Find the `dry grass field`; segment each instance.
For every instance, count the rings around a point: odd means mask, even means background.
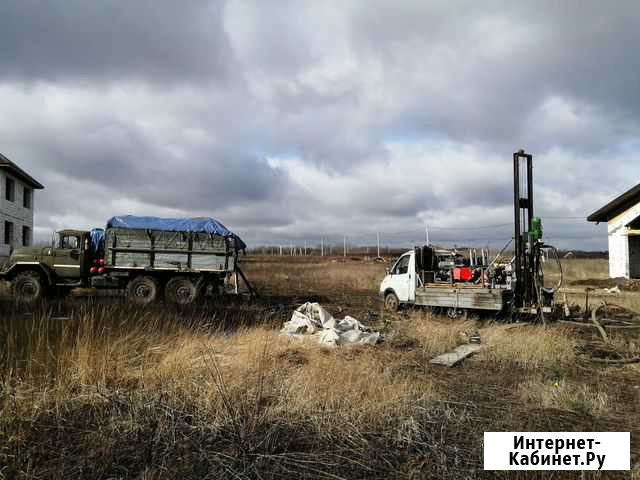
[[[361,260],[302,257],[249,257],[245,270],[263,295],[257,300],[230,299],[179,309],[159,304],[145,309],[131,307],[120,299],[70,298],[27,308],[15,305],[5,293],[0,308],[0,479],[90,478],[159,479],[376,478],[627,478],[640,479],[640,364],[609,366],[589,360],[600,351],[594,332],[560,326],[515,326],[484,320],[456,321],[409,309],[393,315],[383,312],[376,293],[385,265]],[[482,435],[484,431],[632,431],[632,472],[601,472],[586,476],[569,472],[483,472],[482,467]],[[324,349],[313,343],[277,335],[280,327],[297,305],[307,300],[318,301],[336,316],[351,315],[385,333],[380,345]],[[428,364],[432,357],[465,342],[465,335],[479,332],[484,348],[457,367],[449,369]],[[566,281],[606,278],[606,262],[569,260],[565,264]],[[640,354],[640,337],[616,332],[610,340],[617,350],[629,355]]]

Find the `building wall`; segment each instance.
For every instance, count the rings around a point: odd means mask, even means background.
[[[640,202],[625,211],[608,222],[609,248],[609,277],[614,278],[621,277],[630,278],[630,240],[634,233],[627,225],[640,216]],[[632,241],[634,264],[633,273],[636,274],[636,267],[635,263],[637,255],[636,248],[636,243]]]
[[[616,278],[620,277],[629,278],[629,262],[628,237],[620,232],[616,232],[608,236],[609,243],[609,274],[610,278]]]
[[[22,226],[29,226],[31,233],[31,241],[33,241],[33,216],[35,201],[35,192],[31,189],[31,208],[23,208],[24,183],[13,176],[5,169],[0,169],[0,265],[9,257],[11,249],[10,245],[5,244],[5,220],[14,223],[13,248],[18,248],[23,246],[22,237]],[[15,194],[13,202],[6,200],[6,177],[8,174],[15,182],[14,190]]]

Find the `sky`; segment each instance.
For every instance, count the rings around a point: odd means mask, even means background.
[[[512,153],[521,148],[534,155],[535,212],[542,217],[547,242],[566,249],[606,249],[606,226],[587,223],[583,218],[640,181],[640,54],[640,2],[546,1],[535,2],[374,0],[348,1],[165,1],[3,0],[0,4],[0,150],[47,187],[35,195],[35,237],[47,239],[55,228],[102,226],[113,215],[213,216],[243,237],[250,246],[327,242],[374,245],[379,231],[382,244],[409,246],[424,241],[428,225],[432,243],[502,246],[512,235]]]

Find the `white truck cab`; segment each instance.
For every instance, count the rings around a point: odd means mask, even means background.
[[[387,309],[394,311],[403,303],[411,303],[415,302],[416,286],[419,280],[416,274],[415,261],[415,250],[410,250],[400,256],[384,278],[380,285],[380,295],[383,299]]]

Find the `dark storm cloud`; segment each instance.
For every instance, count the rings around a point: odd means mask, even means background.
[[[78,0],[55,0],[44,2],[36,0],[6,0],[0,3],[0,17],[2,21],[0,32],[0,56],[2,63],[0,78],[12,80],[60,80],[79,79],[94,83],[131,78],[142,78],[150,82],[213,80],[226,80],[231,74],[233,60],[222,24],[224,0],[209,1],[191,0],[186,1],[144,0],[128,2],[113,0],[88,1]]]
[[[33,158],[46,159],[40,167],[40,176],[53,175],[64,176],[67,188],[84,183],[106,187],[113,195],[162,207],[187,211],[216,211],[239,203],[254,204],[278,200],[286,190],[289,180],[285,171],[272,168],[263,160],[241,150],[215,145],[184,145],[180,153],[160,145],[142,131],[132,126],[112,123],[96,131],[75,135],[70,131],[59,132],[54,140],[36,133],[30,141]]]
[[[0,4],[0,106],[0,150],[26,167],[47,186],[38,205],[37,222],[50,228],[64,222],[98,223],[115,213],[216,214],[257,241],[345,232],[370,238],[375,230],[416,231],[419,240],[425,222],[449,227],[456,223],[483,225],[511,220],[511,153],[522,146],[535,154],[538,211],[545,216],[585,215],[640,179],[638,136],[640,132],[640,57],[633,51],[640,42],[638,2],[443,2],[366,0],[361,2],[163,1],[113,2],[9,0]],[[597,246],[592,224],[554,222],[549,229],[560,242]],[[91,202],[74,206],[72,199],[91,194]],[[478,234],[459,234],[468,241]]]
[[[382,1],[364,3],[354,16],[354,42],[359,54],[381,60],[388,71],[391,82],[398,85],[399,99],[407,104],[389,110],[394,117],[391,126],[400,132],[438,133],[460,140],[514,145],[521,142],[536,148],[548,148],[553,145],[566,145],[574,149],[607,148],[611,141],[638,132],[640,75],[640,57],[635,55],[633,46],[640,43],[640,31],[637,27],[640,5],[636,2],[618,2],[614,5],[601,2],[485,2],[478,4],[463,2],[404,2],[402,7]],[[578,121],[593,123],[580,125],[557,124],[546,130],[536,130],[536,123],[570,121],[566,118],[552,118],[554,113],[575,114]],[[552,103],[554,98],[566,99],[566,105]],[[556,110],[545,116],[545,103]]]

